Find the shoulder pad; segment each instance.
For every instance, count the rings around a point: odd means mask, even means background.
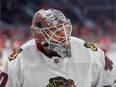
[[[22,48],[19,48],[15,50],[14,51],[8,58],[10,62],[11,61],[15,59],[18,55],[20,52],[21,54]]]

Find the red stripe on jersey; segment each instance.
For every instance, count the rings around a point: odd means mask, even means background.
[[[38,42],[34,43],[36,44],[37,50],[43,53],[40,46],[42,45]]]

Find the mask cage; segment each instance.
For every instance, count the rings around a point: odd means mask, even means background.
[[[65,40],[67,45],[69,42],[69,38],[71,35],[72,30],[72,26],[69,19],[67,21],[63,23],[56,26],[45,28],[38,28],[37,26],[36,30],[41,33],[44,37],[46,41],[48,44],[53,43],[51,40],[55,40],[53,41],[57,42],[57,44],[62,44]],[[59,36],[58,37],[57,32],[60,31],[65,35],[63,36]],[[56,40],[57,39],[51,38],[54,36],[63,40],[60,41]],[[51,34],[50,36],[48,33],[49,31]],[[55,29],[57,30],[54,30]]]

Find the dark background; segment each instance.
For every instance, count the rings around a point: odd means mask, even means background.
[[[116,9],[115,8],[116,0],[1,0],[0,13],[0,55],[2,55],[3,48],[4,49],[10,47],[10,48],[15,49],[16,49],[26,42],[32,38],[30,33],[30,29],[32,18],[34,14],[37,10],[39,10],[44,7],[48,7],[53,8],[60,10],[72,21],[73,29],[72,35],[76,37],[84,39],[84,40],[92,42],[97,44],[105,51],[107,51],[110,46],[116,42],[115,33],[116,35],[115,28],[116,21],[115,23],[115,11]],[[114,44],[113,47],[115,46]]]

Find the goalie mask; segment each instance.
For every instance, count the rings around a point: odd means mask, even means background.
[[[38,11],[37,11],[34,16],[32,21],[31,30],[32,36],[34,37],[36,42],[39,42],[42,46],[46,47],[51,50],[55,52],[60,56],[63,58],[70,57],[71,55],[70,49],[70,45],[69,41],[71,34],[72,30],[72,26],[69,19],[67,19],[61,11],[53,9],[42,9]]]

